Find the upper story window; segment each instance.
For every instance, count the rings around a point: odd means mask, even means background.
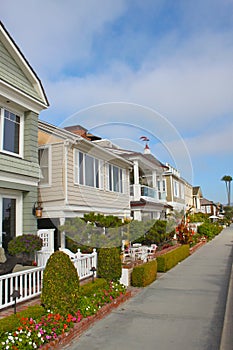
[[[176,181],[174,181],[173,185],[174,183],[174,195],[175,197],[179,197],[179,183]]]
[[[1,111],[1,121],[0,125],[1,137],[1,151],[12,154],[22,156],[23,154],[23,117],[16,114],[12,112],[2,108]]]
[[[163,187],[162,191],[163,189],[163,192],[166,192],[166,181],[164,180],[162,181]]]
[[[50,148],[47,146],[43,147],[40,147],[38,151],[38,157],[40,168],[40,185],[50,185],[50,177],[51,179],[50,172],[50,162],[51,164]]]
[[[98,188],[102,188],[102,183],[103,183],[101,175],[102,163],[102,161],[90,155],[76,150],[75,153],[75,183],[82,185]]]
[[[108,184],[108,190],[112,191],[117,192],[123,193],[124,191],[123,182],[124,170],[116,166],[109,164],[107,166]]]

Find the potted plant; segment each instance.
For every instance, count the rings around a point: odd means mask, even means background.
[[[35,252],[41,249],[43,244],[42,239],[36,235],[32,234],[23,234],[23,235],[15,237],[9,242],[8,247],[8,251],[10,255],[13,255],[17,257],[21,260],[23,265],[32,265],[32,261],[36,260],[35,259]]]

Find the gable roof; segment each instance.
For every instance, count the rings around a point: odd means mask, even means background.
[[[202,197],[202,192],[200,186],[194,186],[193,189],[193,195],[195,196],[200,195],[198,196]]]
[[[200,201],[201,206],[210,205],[216,206],[216,204],[212,201],[209,200],[205,198],[201,198]]]
[[[7,99],[7,94],[13,91],[25,98],[32,101],[36,105],[38,110],[46,109],[49,105],[49,103],[45,93],[41,82],[37,75],[28,62],[13,39],[8,32],[0,20],[0,51],[1,55],[0,68],[0,84],[2,88],[1,92]]]
[[[39,146],[46,144],[66,141],[74,145],[82,143],[86,145],[89,150],[93,150],[94,152],[98,152],[104,154],[110,160],[114,159],[118,159],[123,164],[129,168],[131,168],[132,164],[129,160],[125,159],[119,155],[115,154],[108,149],[104,148],[85,138],[66,129],[55,126],[44,121],[38,120],[38,133],[41,138],[42,134],[39,132],[44,132],[49,134],[48,139],[44,138],[44,143],[39,141]]]

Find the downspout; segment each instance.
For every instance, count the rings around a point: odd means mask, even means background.
[[[68,150],[69,144],[70,144],[68,140],[65,140],[64,143],[64,150],[65,148],[64,157],[64,191],[65,201],[65,205],[69,204],[68,203]]]

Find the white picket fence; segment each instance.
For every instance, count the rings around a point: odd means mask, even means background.
[[[18,291],[20,295],[17,299],[17,303],[31,299],[40,295],[42,288],[43,273],[48,259],[51,253],[45,251],[41,251],[38,253],[37,260],[39,267],[31,268],[27,270],[22,271],[0,276],[0,309],[2,309],[15,304],[15,302],[12,297],[12,294],[14,290]],[[76,267],[80,280],[93,276],[91,269],[93,267],[97,268],[97,254],[94,249],[92,254],[83,254],[79,251],[75,254],[75,258],[71,259]]]

